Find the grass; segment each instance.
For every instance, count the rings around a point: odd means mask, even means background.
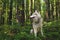
[[[39,33],[38,36],[36,39],[33,34],[32,36],[30,33],[30,29],[33,27],[29,24],[25,26],[20,26],[19,24],[9,25],[4,25],[0,26],[0,40],[60,40],[60,21],[52,21],[54,22],[50,22],[46,23],[45,21],[44,26],[43,28],[45,37],[42,37]]]

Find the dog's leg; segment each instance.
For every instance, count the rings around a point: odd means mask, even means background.
[[[30,33],[33,34],[33,29],[32,30],[31,28]]]
[[[37,28],[34,28],[34,34],[36,38],[37,36]]]

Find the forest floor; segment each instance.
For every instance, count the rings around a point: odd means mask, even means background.
[[[19,24],[9,25],[1,25],[0,28],[0,40],[60,40],[60,21],[55,21],[51,22],[47,22],[49,23],[45,22],[44,25],[44,27],[43,28],[45,37],[42,37],[39,33],[38,36],[36,39],[33,34],[32,36],[30,33],[30,29],[33,27],[29,24],[26,25],[28,26],[20,26]]]

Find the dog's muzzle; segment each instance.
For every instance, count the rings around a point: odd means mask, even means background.
[[[34,16],[30,16],[30,19],[36,18]]]

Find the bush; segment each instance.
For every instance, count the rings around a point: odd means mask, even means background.
[[[43,27],[45,37],[42,37],[39,33],[38,36],[36,39],[33,34],[32,36],[30,33],[30,31],[31,27],[32,29],[31,25],[28,24],[27,26],[20,26],[19,24],[9,25],[4,25],[0,26],[0,40],[60,40],[60,21],[56,21],[52,22],[49,22],[44,25],[44,29]]]

